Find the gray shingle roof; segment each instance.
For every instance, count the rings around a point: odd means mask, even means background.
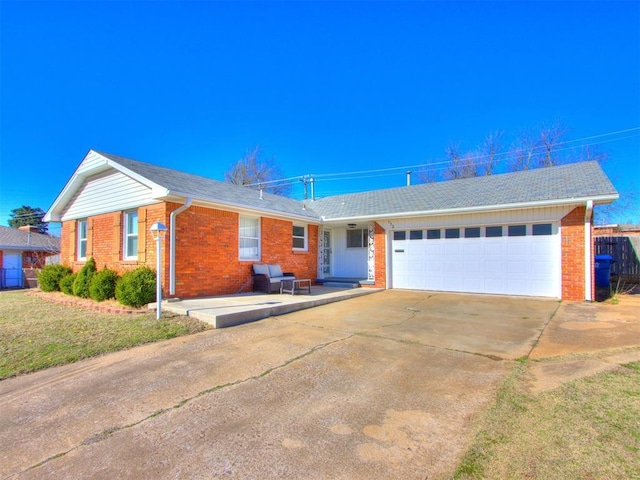
[[[10,249],[32,251],[60,251],[60,240],[59,238],[37,233],[32,233],[14,228],[4,226],[0,226],[0,249]]]
[[[617,192],[597,162],[591,161],[553,167],[543,168],[512,173],[448,181],[328,197],[311,202],[310,208],[327,220],[373,216],[397,215],[410,212],[424,212],[463,209],[565,200],[569,203],[573,201],[601,197],[610,197],[609,201],[617,197]]]
[[[593,161],[496,175],[463,179],[334,196],[304,202],[277,195],[264,193],[261,200],[258,191],[199,176],[106,153],[96,152],[175,194],[184,195],[197,199],[252,209],[302,217],[312,220],[326,220],[365,217],[378,217],[442,211],[468,210],[484,207],[488,208],[506,205],[514,206],[541,203],[565,202],[572,203],[589,199],[601,199],[606,202],[617,198],[617,192],[597,162]]]
[[[261,200],[259,191],[171,169],[150,164],[102,152],[96,152],[113,161],[163,187],[174,193],[181,193],[191,196],[195,199],[215,201],[221,203],[239,206],[258,210],[278,212],[283,214],[300,216],[315,220],[319,219],[315,213],[305,208],[302,202],[286,197],[263,192],[263,196]]]

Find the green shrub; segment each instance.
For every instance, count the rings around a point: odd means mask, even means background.
[[[138,267],[138,268],[123,275],[118,282],[116,288],[116,298],[120,303],[137,308],[152,302],[156,301],[156,272],[147,267]]]
[[[38,276],[39,285],[42,290],[46,292],[60,291],[60,281],[66,276],[71,274],[72,272],[71,268],[58,264],[53,265],[48,265],[44,267]]]
[[[119,276],[115,271],[109,269],[105,269],[96,273],[91,280],[90,289],[90,297],[94,300],[100,302],[108,299],[115,298],[115,294],[116,286]]]
[[[84,298],[89,298],[90,294],[89,289],[91,282],[91,280],[96,271],[96,266],[95,261],[92,256],[87,261],[78,274],[74,282],[73,287],[73,294],[79,297]]]
[[[77,276],[77,272],[73,274],[70,274],[65,276],[61,279],[59,283],[60,287],[60,290],[64,293],[68,295],[73,295],[73,285],[75,280]]]

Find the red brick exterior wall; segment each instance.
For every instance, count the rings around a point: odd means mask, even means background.
[[[386,231],[377,223],[375,223],[374,230],[375,254],[375,281],[374,288],[387,288],[386,268],[387,266],[386,257]]]
[[[585,207],[578,207],[573,210],[561,220],[562,246],[561,244],[562,267],[562,299],[572,301],[584,301],[586,297],[585,292],[585,280],[584,276],[585,268],[585,235],[584,231],[585,225]],[[592,266],[592,286],[594,285],[593,278],[594,274]],[[593,238],[591,238],[592,248],[593,253]],[[594,289],[592,287],[592,299]]]
[[[239,213],[197,206],[193,206],[176,216],[176,297],[185,298],[239,293],[253,290],[251,261],[240,261],[238,249]],[[139,235],[138,246],[138,259],[133,261],[123,260],[123,212],[115,212],[87,218],[87,258],[93,257],[99,270],[108,267],[121,273],[143,265],[156,269],[156,244],[149,231],[150,226],[157,220],[170,227],[170,213],[180,207],[178,203],[159,203],[149,206],[138,208]],[[315,280],[317,276],[317,260],[318,226],[308,224],[308,248],[306,252],[292,251],[292,221],[261,217],[261,263],[279,263],[284,271],[294,272],[297,277]],[[61,257],[62,263],[71,266],[76,272],[85,264],[76,259],[76,220],[64,222],[62,226]],[[162,242],[163,272],[163,291],[168,295],[169,283],[170,235]]]

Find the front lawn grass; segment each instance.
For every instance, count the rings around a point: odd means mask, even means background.
[[[483,420],[480,430],[458,469],[455,479],[561,479],[566,480],[640,478],[640,362],[635,362],[616,370],[573,381],[546,392],[528,393],[526,389],[527,363],[516,367],[499,392],[494,405]]]
[[[161,320],[155,320],[155,312],[140,314],[114,314],[97,312],[77,307],[71,307],[47,302],[40,298],[28,295],[25,291],[8,291],[0,293],[0,380],[17,375],[74,362],[82,359],[147,343],[199,332],[211,327],[189,317],[164,314]]]

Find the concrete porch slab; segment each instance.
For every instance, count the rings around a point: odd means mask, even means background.
[[[222,328],[251,322],[274,316],[282,315],[297,311],[382,291],[382,289],[367,288],[347,289],[312,286],[310,294],[280,294],[248,293],[233,295],[181,300],[172,302],[162,302],[163,311],[189,316],[208,323],[217,328]],[[151,303],[148,308],[155,309],[157,304]]]

